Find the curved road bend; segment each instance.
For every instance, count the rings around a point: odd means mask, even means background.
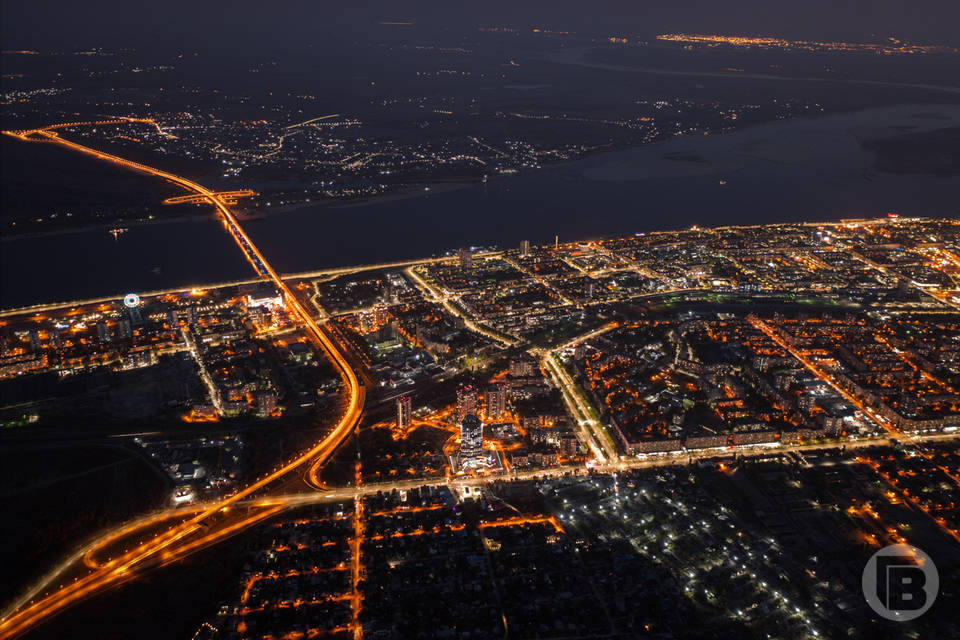
[[[55,132],[45,129],[20,133],[4,132],[26,141],[37,140],[33,136],[130,169],[159,177],[206,198],[217,210],[224,225],[259,274],[270,278],[283,295],[287,303],[307,327],[311,339],[326,351],[340,372],[348,392],[348,401],[345,413],[327,436],[308,451],[226,499],[211,504],[196,515],[82,578],[53,592],[39,600],[10,612],[0,623],[0,638],[10,638],[21,634],[42,621],[84,598],[113,585],[129,580],[137,569],[158,564],[165,564],[248,527],[285,507],[268,507],[252,516],[241,509],[229,510],[230,505],[246,498],[309,461],[314,461],[314,468],[326,461],[353,430],[361,417],[365,396],[365,389],[334,341],[329,338],[254,245],[226,204],[211,190],[186,178],[64,139]]]

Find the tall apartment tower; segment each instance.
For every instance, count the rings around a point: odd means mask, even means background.
[[[458,254],[460,267],[463,269],[468,269],[472,268],[473,264],[473,256],[472,252],[468,249],[463,249],[461,248]]]
[[[502,418],[506,411],[506,390],[503,384],[494,384],[487,388],[485,394],[486,414],[487,420],[498,420]]]
[[[460,459],[461,463],[481,457],[483,452],[482,445],[482,438],[483,426],[478,417],[474,414],[469,414],[462,421],[460,427],[460,434],[461,438],[460,447]]]
[[[398,427],[405,428],[410,425],[412,418],[411,401],[410,397],[406,395],[401,395],[396,400],[397,422]]]
[[[133,336],[132,329],[131,320],[127,318],[121,318],[118,323],[117,328],[117,336],[121,339],[125,339],[129,338]]]
[[[127,313],[129,322],[135,325],[139,325],[143,323],[142,315],[139,306],[128,306],[125,308]]]
[[[521,257],[525,258],[529,256],[530,252],[530,240],[525,240],[521,242],[520,249],[521,253]]]
[[[101,320],[96,323],[96,327],[99,343],[105,343],[111,341],[111,335],[108,326],[105,321]]]
[[[476,389],[471,385],[464,385],[459,388],[457,392],[457,405],[454,416],[456,425],[462,422],[467,415],[472,414],[477,415],[477,408],[478,394]]]

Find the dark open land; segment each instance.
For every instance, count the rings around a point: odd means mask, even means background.
[[[134,628],[136,637],[145,640],[167,640],[191,637],[204,617],[210,615],[210,606],[235,586],[237,577],[245,560],[245,552],[255,532],[247,532],[172,565],[130,582],[70,609],[54,620],[33,630],[27,637],[31,640],[58,640],[68,635],[85,638],[117,639],[128,638]]]
[[[75,443],[18,445],[6,441],[0,449],[0,466],[3,470],[0,493],[0,510],[4,515],[0,535],[0,563],[5,577],[0,583],[0,602],[6,602],[44,572],[59,563],[71,549],[63,544],[78,546],[92,534],[167,504],[168,481],[161,470],[149,462],[136,450],[127,446]]]

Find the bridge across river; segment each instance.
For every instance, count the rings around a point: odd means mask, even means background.
[[[190,192],[186,198],[192,202],[208,202],[214,206],[225,228],[231,235],[259,276],[270,279],[283,296],[286,304],[301,321],[313,343],[328,354],[342,377],[347,398],[343,415],[325,437],[310,449],[228,498],[206,505],[199,512],[111,561],[94,569],[83,577],[26,606],[24,601],[0,622],[0,639],[22,634],[37,624],[67,607],[102,590],[130,579],[137,571],[171,562],[263,520],[284,509],[284,503],[269,504],[253,509],[230,509],[232,505],[251,498],[282,478],[288,477],[308,465],[310,478],[326,463],[338,447],[358,425],[363,409],[366,390],[337,344],[312,317],[305,307],[268,262],[240,225],[228,204],[229,198],[184,177],[85,146],[62,137],[55,129],[84,124],[115,124],[134,121],[128,118],[94,123],[73,123],[26,131],[7,131],[3,132],[24,141],[52,143],[136,171],[164,179]]]

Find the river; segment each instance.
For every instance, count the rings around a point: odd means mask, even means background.
[[[723,135],[691,135],[640,148],[603,154],[519,176],[503,177],[445,192],[341,206],[312,206],[247,222],[245,228],[277,270],[284,273],[433,255],[465,245],[515,246],[525,239],[540,243],[630,234],[651,230],[703,226],[825,220],[880,215],[892,210],[909,216],[956,217],[960,214],[960,176],[885,175],[872,170],[873,155],[861,149],[860,140],[960,126],[960,106],[954,105],[888,107],[820,117],[778,121]],[[248,278],[252,271],[220,224],[212,219],[133,226],[116,240],[102,229],[3,241],[1,246],[2,308]]]

